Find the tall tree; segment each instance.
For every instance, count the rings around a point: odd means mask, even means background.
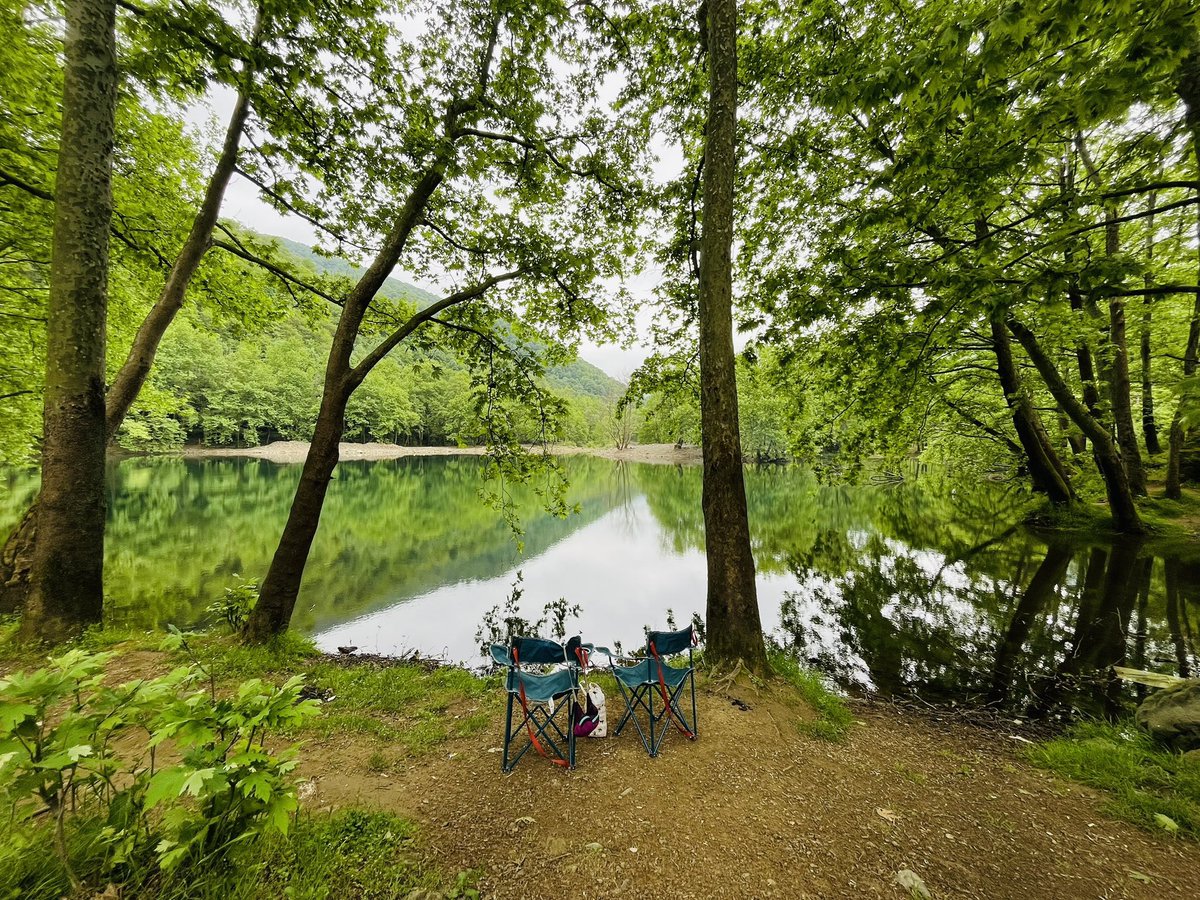
[[[1179,66],[1176,91],[1185,108],[1185,120],[1191,146],[1193,165],[1192,173],[1200,180],[1200,26],[1192,29],[1188,42],[1189,51]],[[1172,500],[1182,497],[1182,453],[1189,432],[1184,423],[1181,404],[1176,410],[1169,432],[1168,465],[1164,495]],[[1184,355],[1183,372],[1185,379],[1193,377],[1200,364],[1200,271],[1200,244],[1196,251],[1196,289]],[[1200,240],[1200,203],[1195,210],[1197,239]],[[1200,187],[1196,194],[1200,198]]]
[[[326,363],[322,400],[302,475],[246,635],[259,642],[287,629],[339,453],[349,400],[378,362],[411,335],[450,344],[456,339],[472,359],[475,399],[488,426],[488,447],[496,464],[518,478],[528,478],[535,470],[513,432],[506,404],[521,396],[535,408],[543,444],[556,428],[554,404],[537,383],[538,361],[495,329],[507,320],[516,336],[533,335],[549,350],[585,329],[597,334],[608,317],[603,292],[592,282],[604,275],[618,275],[635,218],[623,201],[634,158],[625,155],[637,142],[593,107],[595,92],[580,73],[604,65],[590,43],[589,15],[556,0],[516,8],[505,2],[445,4],[441,20],[413,35],[402,53],[424,59],[428,81],[407,85],[410,95],[391,113],[408,130],[404,165],[398,172],[383,171],[377,193],[393,199],[359,223],[367,231],[380,222],[387,228],[378,251],[355,285],[346,292]],[[363,329],[377,311],[377,292],[398,262],[429,266],[433,260],[450,272],[468,272],[473,280],[422,310],[395,311],[389,328]],[[600,222],[606,223],[606,243],[584,237]],[[548,496],[550,508],[563,510],[561,496]],[[379,340],[365,353],[360,336]],[[412,261],[413,246],[421,247],[422,263]],[[622,156],[624,172],[609,160],[614,154]],[[544,453],[538,458],[544,468],[555,469]],[[508,297],[492,288],[508,282]],[[566,77],[549,65],[553,55]],[[519,277],[523,293],[511,289]]]
[[[39,539],[32,559],[31,590],[20,628],[25,639],[60,640],[101,619],[105,505],[105,457],[104,396],[109,234],[112,205],[111,184],[117,91],[115,0],[69,0],[66,4],[65,74],[47,324],[47,373],[44,399],[41,502],[38,515]]]
[[[766,673],[767,664],[755,583],[755,567],[750,541],[739,425],[732,315],[732,252],[737,151],[737,0],[706,0],[707,14],[706,29],[709,90],[707,122],[705,132],[699,286],[699,345],[703,480],[702,504],[704,516],[708,582],[706,611],[707,653],[716,664],[743,664],[756,673]]]
[[[151,372],[160,343],[187,300],[191,284],[213,246],[251,262],[270,265],[230,234],[230,240],[214,239],[216,230],[229,231],[218,222],[226,191],[236,171],[277,170],[287,161],[302,158],[311,173],[355,167],[342,154],[357,152],[357,125],[374,116],[371,86],[384,79],[382,63],[385,26],[376,19],[391,7],[373,0],[340,0],[334,3],[293,2],[285,6],[255,2],[245,23],[240,9],[162,0],[148,5],[122,4],[132,15],[125,25],[128,69],[148,91],[165,103],[193,99],[217,83],[233,89],[235,97],[221,146],[182,236],[165,227],[161,217],[152,217],[149,224],[118,229],[119,237],[134,250],[153,257],[166,272],[160,290],[141,320],[105,395],[107,440],[114,440]],[[0,609],[17,608],[25,598],[37,531],[37,499],[0,548]],[[248,158],[242,147],[247,132],[258,140]],[[297,85],[288,80],[297,70],[316,73]],[[49,192],[31,183],[25,187],[43,199],[54,200]],[[280,186],[261,185],[269,199],[279,196]],[[338,140],[329,140],[330,121],[340,125]],[[265,137],[274,142],[264,150]]]

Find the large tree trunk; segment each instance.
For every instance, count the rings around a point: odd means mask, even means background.
[[[228,184],[235,170],[240,142],[250,109],[248,86],[239,93],[227,130],[221,152],[187,237],[178,254],[157,300],[139,327],[129,352],[105,396],[105,443],[112,441],[145,382],[164,334],[183,305],[189,284],[211,244],[212,236]],[[37,532],[36,522],[39,499],[35,499],[19,526],[10,533],[0,553],[0,612],[18,608],[28,595],[30,564]]]
[[[1075,498],[1062,462],[1052,446],[1039,417],[1021,383],[1019,372],[1013,358],[1008,332],[1000,321],[993,321],[991,325],[992,344],[997,361],[999,374],[1006,401],[1012,413],[1014,425],[1027,460],[1034,490],[1045,494],[1053,504],[1067,504]]]
[[[1200,40],[1193,36],[1192,49],[1181,64],[1176,92],[1185,104],[1185,117],[1193,149],[1194,173],[1200,177]],[[1169,431],[1169,453],[1165,497],[1178,500],[1181,496],[1181,456],[1187,435],[1178,406]],[[1183,372],[1185,378],[1193,377],[1197,368],[1197,355],[1200,350],[1200,292],[1195,295],[1184,358]],[[1200,206],[1196,208],[1197,220],[1197,235],[1200,239]],[[1200,284],[1200,266],[1198,264],[1197,283]],[[1197,258],[1200,265],[1200,244],[1198,245]]]
[[[710,80],[703,177],[703,213],[699,283],[699,343],[703,469],[702,499],[708,579],[707,606],[707,654],[715,664],[736,665],[739,661],[758,674],[766,673],[767,665],[755,584],[755,568],[750,542],[739,426],[732,324],[732,251],[736,164],[737,0],[707,0],[707,42]]]
[[[345,381],[344,374],[332,388],[328,382],[302,473],[286,523],[267,575],[262,584],[257,604],[248,622],[247,639],[253,642],[262,642],[287,629],[295,605],[311,546],[319,524],[322,507],[339,455],[339,444],[345,428],[345,413],[349,395],[340,385]]]
[[[38,539],[31,559],[30,592],[20,627],[26,640],[62,640],[101,620],[103,607],[103,558],[105,515],[105,458],[104,393],[109,234],[112,205],[111,183],[117,79],[114,0],[67,0],[64,87],[47,324],[47,365],[44,401],[41,496],[37,518]]]
[[[1010,330],[1022,345],[1057,402],[1092,443],[1097,463],[1104,479],[1111,512],[1117,530],[1128,533],[1142,533],[1144,529],[1128,479],[1127,472],[1119,451],[1109,432],[1088,411],[1076,397],[1034,335],[1026,326],[1013,318],[1008,323]]]

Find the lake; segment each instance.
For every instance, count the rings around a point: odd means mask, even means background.
[[[988,704],[1029,715],[1116,712],[1136,699],[1135,690],[1105,675],[1113,663],[1188,676],[1197,669],[1196,623],[1200,616],[1200,545],[1151,550],[1145,542],[1035,533],[1019,525],[1030,499],[1014,484],[959,480],[927,472],[854,484],[833,483],[800,466],[747,468],[747,489],[763,622],[773,639],[849,689],[919,697],[931,703]],[[638,646],[645,627],[683,626],[705,607],[700,467],[633,464],[580,456],[564,459],[577,512],[563,520],[542,513],[531,490],[511,489],[510,504],[525,529],[519,545],[501,515],[482,501],[482,463],[475,457],[431,457],[341,464],[335,475],[293,623],[327,649],[349,644],[371,653],[419,652],[471,664],[482,662],[477,632],[490,611],[496,617],[521,572],[519,615],[536,621],[555,600],[578,609],[565,626],[594,642]],[[273,551],[301,469],[252,459],[133,458],[111,463],[106,581],[109,615],[117,623],[142,627],[201,624],[205,608],[240,576],[261,578]],[[0,528],[10,525],[37,488],[34,477],[12,472],[0,476]]]

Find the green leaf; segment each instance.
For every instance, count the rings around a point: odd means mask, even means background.
[[[1177,833],[1179,829],[1179,825],[1174,819],[1162,813],[1156,813],[1154,816],[1155,823],[1161,828],[1169,833],[1173,834]]]
[[[158,771],[151,777],[146,791],[144,803],[147,809],[152,809],[164,800],[176,798],[182,793],[187,776],[187,770],[183,767],[176,766]]]

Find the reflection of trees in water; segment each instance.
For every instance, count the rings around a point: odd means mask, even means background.
[[[1184,598],[1185,584],[1191,600],[1195,601],[1200,580],[1200,573],[1194,563],[1190,565],[1179,559],[1167,559],[1165,565],[1166,607],[1165,619],[1170,633],[1172,647],[1179,674],[1184,677],[1191,677],[1196,670],[1193,662],[1197,658],[1195,637],[1189,620],[1188,605]]]
[[[454,581],[491,578],[508,570],[519,557],[514,537],[497,512],[481,500],[482,466],[478,457],[415,458],[374,462],[344,462],[337,468],[305,578],[296,620],[301,627],[326,626]],[[135,459],[112,466],[109,475],[110,507],[106,588],[112,617],[144,625],[195,621],[203,607],[229,583],[235,572],[253,578],[266,569],[292,497],[300,468],[251,459]],[[544,514],[534,491],[517,486],[510,492],[514,509],[523,524],[525,554],[536,555],[606,512],[615,501],[609,482],[611,465],[602,459],[574,458],[565,461],[572,484],[567,498],[580,506],[581,512],[561,520]]]
[[[1196,654],[1181,622],[1178,590],[1164,591],[1153,576],[1158,569],[1140,541],[1126,540],[1076,551],[1061,539],[1052,540],[1027,580],[1022,572],[1033,559],[1027,551],[1015,558],[1001,554],[988,565],[935,564],[924,552],[873,535],[841,573],[829,573],[826,560],[798,557],[796,574],[803,588],[784,599],[783,628],[794,648],[844,681],[852,682],[860,665],[874,687],[889,693],[916,693],[933,700],[967,699],[1026,710],[1039,717],[1070,707],[1113,716],[1135,693],[1112,675],[1111,666],[1124,665],[1190,672]],[[1167,561],[1168,583],[1178,583],[1179,560]],[[993,565],[1001,558],[1011,576],[997,575]],[[822,539],[822,546],[839,546],[836,540]],[[839,549],[838,567],[845,558]],[[1171,647],[1174,657],[1162,656]]]

